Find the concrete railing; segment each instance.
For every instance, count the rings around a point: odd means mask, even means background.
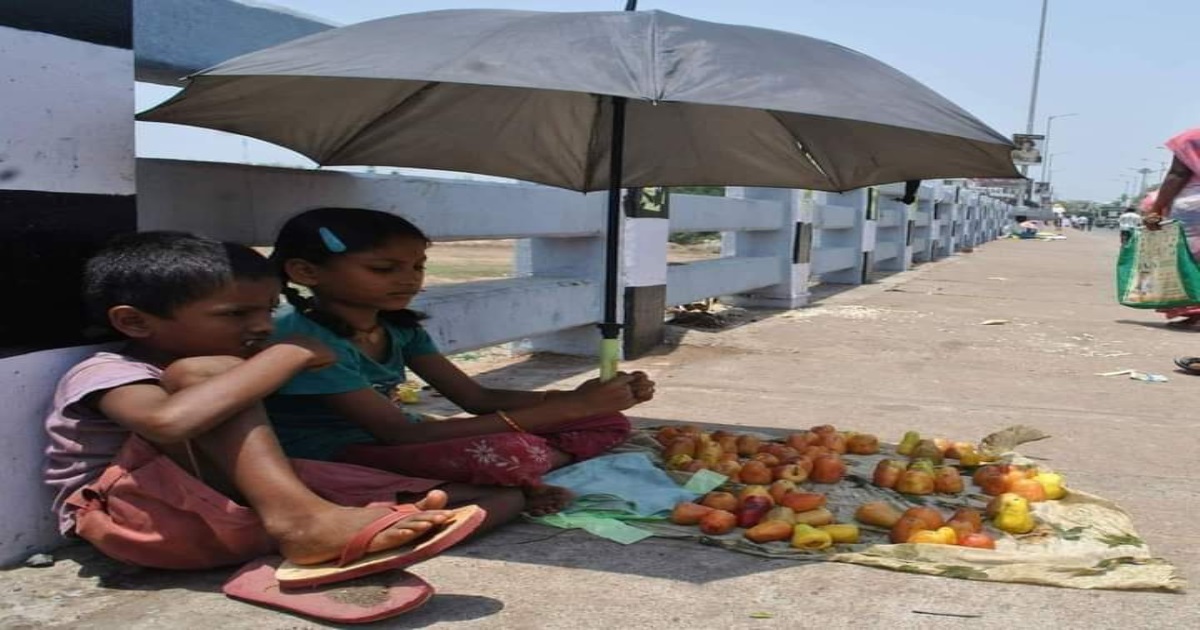
[[[317,206],[357,206],[398,213],[418,223],[436,242],[475,239],[522,239],[514,257],[513,277],[429,287],[416,304],[431,314],[430,332],[448,353],[550,335],[534,344],[535,349],[590,354],[600,310],[603,255],[604,194],[586,195],[534,185],[249,166],[233,164],[139,159],[139,229],[180,229],[265,246],[288,215]],[[918,262],[936,259],[992,239],[1007,207],[951,186],[922,186],[918,202],[908,207],[895,200],[900,187],[887,187],[836,194],[793,190],[732,188],[728,197],[673,195],[665,229],[652,236],[661,242],[647,243],[651,235],[626,232],[622,291],[648,270],[660,269],[665,287],[661,307],[725,295],[740,304],[789,308],[805,305],[810,284],[860,284],[874,272],[899,272]],[[721,231],[723,247],[719,258],[669,265],[665,255],[668,233]]]

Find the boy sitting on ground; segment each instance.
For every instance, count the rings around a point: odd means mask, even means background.
[[[46,425],[50,440],[44,479],[56,490],[54,506],[62,533],[85,538],[107,556],[139,566],[179,569],[206,568],[240,563],[276,551],[294,564],[315,564],[337,558],[356,533],[378,529],[365,551],[378,551],[403,546],[448,520],[447,498],[440,481],[402,476],[345,464],[286,459],[262,409],[261,400],[301,371],[320,368],[334,362],[333,353],[314,339],[294,338],[268,345],[273,313],[280,291],[278,273],[262,255],[247,247],[174,232],[148,232],[121,237],[89,262],[85,274],[86,300],[99,316],[128,341],[118,352],[99,352],[72,368],[60,381]],[[519,492],[509,497],[487,496],[492,524],[514,517],[521,508]],[[400,494],[429,493],[414,504],[394,505]]]

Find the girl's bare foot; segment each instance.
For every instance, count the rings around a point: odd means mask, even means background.
[[[565,488],[551,485],[538,485],[523,488],[526,498],[525,511],[534,516],[542,516],[559,512],[566,508],[574,500],[574,495]]]
[[[301,519],[291,525],[268,525],[268,531],[278,540],[280,554],[295,564],[316,564],[337,558],[351,538],[370,523],[389,513],[390,508],[349,508],[330,504],[328,508],[309,512]],[[368,551],[372,552],[404,546],[417,540],[449,518],[450,512],[443,510],[447,501],[446,493],[435,490],[414,504],[419,510],[375,536],[368,545]]]

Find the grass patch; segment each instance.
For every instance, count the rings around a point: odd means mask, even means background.
[[[429,282],[452,282],[496,278],[506,278],[512,276],[511,265],[486,262],[478,262],[465,261],[450,263],[433,263],[427,264],[426,273]]]

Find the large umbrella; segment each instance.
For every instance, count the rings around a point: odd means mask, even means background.
[[[379,165],[467,171],[514,178],[582,191],[609,190],[605,297],[601,354],[602,377],[615,371],[619,331],[616,305],[621,188],[642,186],[739,185],[842,191],[887,182],[946,177],[1019,177],[1010,158],[1011,142],[970,114],[898,70],[858,52],[822,40],[768,29],[706,22],[659,11],[637,12],[630,1],[625,12],[560,13],[499,10],[448,10],[402,15],[341,27],[236,58],[191,76],[186,88],[170,100],[139,115],[139,120],[200,126],[260,138],[298,151],[322,165]]]

